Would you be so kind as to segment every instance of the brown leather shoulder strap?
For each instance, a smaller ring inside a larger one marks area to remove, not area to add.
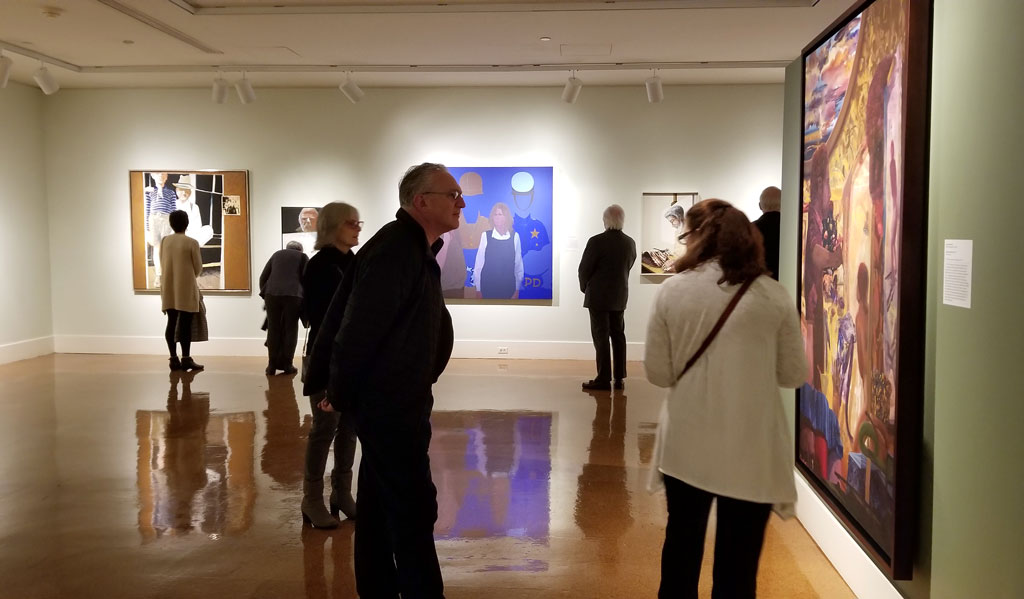
[[[740,288],[736,293],[706,338],[698,349],[685,365],[684,369],[678,376],[676,380],[677,383],[690,369],[703,354],[717,335],[724,324],[735,308],[741,298],[756,279],[756,277],[744,282]]]

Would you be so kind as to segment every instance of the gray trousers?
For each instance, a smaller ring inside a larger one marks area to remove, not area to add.
[[[332,474],[332,484],[336,484],[338,478],[351,473],[353,467],[356,444],[356,436],[353,418],[350,413],[325,412],[316,405],[326,396],[323,392],[310,397],[312,413],[312,425],[309,432],[305,460],[305,479],[313,481],[323,479],[331,444],[334,443],[334,466]]]

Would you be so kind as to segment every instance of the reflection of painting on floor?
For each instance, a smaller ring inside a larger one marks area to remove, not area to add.
[[[251,527],[255,496],[254,473],[254,451],[255,419],[252,412],[210,415],[209,394],[189,391],[189,381],[183,381],[180,398],[173,374],[166,411],[137,411],[136,416],[138,448],[139,529],[145,543],[166,536],[186,535],[194,531],[206,535],[239,534]]]
[[[439,515],[434,529],[437,539],[507,537],[547,542],[549,530],[551,456],[550,451],[552,416],[548,413],[468,411],[435,411],[431,418],[433,433],[431,448],[432,475],[438,490]]]
[[[642,274],[655,275],[672,275],[672,263],[686,252],[686,245],[681,236],[685,230],[685,214],[700,198],[697,192],[683,193],[644,193],[641,202],[641,253],[639,263]]]
[[[897,305],[900,279],[902,212],[903,135],[906,41],[906,0],[878,0],[806,58],[803,203],[804,209],[801,288],[803,323],[811,368],[808,382],[800,391],[799,456],[804,465],[829,486],[840,503],[859,521],[886,553],[892,552],[893,540],[894,495],[893,476],[896,421],[895,383],[898,373]]]

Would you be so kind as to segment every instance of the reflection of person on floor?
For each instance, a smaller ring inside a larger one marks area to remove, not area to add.
[[[200,246],[204,246],[214,235],[211,225],[203,225],[201,212],[195,201],[194,190],[196,189],[194,175],[183,175],[175,185],[177,198],[177,209],[186,212],[189,218],[189,223],[185,234],[198,242]]]
[[[150,174],[154,185],[145,188],[144,208],[146,232],[146,239],[153,249],[153,261],[157,285],[159,285],[162,269],[160,250],[163,237],[173,234],[169,221],[169,215],[176,209],[177,197],[175,192],[167,184],[168,175],[164,172],[154,172]]]
[[[301,511],[303,518],[316,528],[333,528],[338,525],[337,514],[342,511],[349,519],[356,517],[356,505],[351,493],[356,439],[354,415],[349,411],[339,412],[326,412],[318,407],[327,394],[324,389],[310,390],[310,398],[313,422],[307,442]],[[310,344],[314,344],[337,289],[348,272],[355,258],[352,248],[359,244],[359,236],[363,224],[355,207],[342,202],[330,202],[322,208],[317,223],[318,232],[314,247],[318,251],[310,260],[303,273],[302,282],[305,306],[304,311],[309,324],[308,338]],[[334,465],[331,476],[330,512],[324,507],[323,497],[325,469],[332,443],[334,447]],[[326,334],[337,334],[336,329]]]
[[[487,299],[518,299],[520,289],[524,276],[524,269],[519,235],[512,230],[513,218],[509,208],[505,203],[499,202],[492,207],[490,218],[493,228],[482,233],[479,244],[475,262],[474,275],[477,297]]]
[[[444,233],[441,238],[444,243],[436,258],[441,269],[441,276],[442,292],[444,297],[461,299],[465,298],[466,262],[458,228],[454,231]]]
[[[353,599],[357,597],[352,567],[352,542],[353,532],[351,528],[344,528],[328,531],[319,531],[305,526],[301,533],[303,555],[305,595],[307,599]],[[331,590],[328,592],[328,584],[324,566],[325,560],[325,547],[329,538],[331,542],[331,553],[332,571]]]
[[[267,407],[263,414],[266,420],[265,442],[261,454],[261,470],[279,484],[289,488],[295,488],[302,479],[301,463],[309,427],[308,416],[304,422],[300,415],[294,386],[290,377],[275,377],[267,379],[268,387],[265,393]]]
[[[168,504],[173,530],[187,531],[192,529],[192,504],[194,496],[207,484],[205,453],[207,424],[209,420],[209,399],[193,398],[190,387],[194,374],[189,372],[173,371],[170,375],[170,390],[168,394],[167,409],[170,418],[165,429],[165,450],[163,467],[169,490]],[[179,381],[182,387],[180,397],[177,388]]]
[[[276,370],[281,370],[285,374],[294,374],[298,371],[293,364],[303,300],[302,275],[308,261],[300,243],[292,241],[287,244],[286,249],[276,251],[267,262],[259,278],[260,295],[266,302],[268,362],[265,372],[268,376],[273,376]]]
[[[432,532],[438,513],[437,492],[431,478],[428,453],[431,434],[432,387],[448,363],[453,344],[452,320],[443,301],[436,255],[441,249],[440,235],[457,228],[464,203],[459,185],[443,165],[425,163],[408,169],[399,186],[400,206],[395,220],[381,228],[357,254],[350,278],[351,288],[331,360],[328,396],[320,407],[326,410],[354,410],[362,453],[358,484],[355,559],[357,585],[360,596],[417,599],[442,599],[443,583]]]
[[[666,280],[657,291],[647,333],[645,364],[648,380],[669,390],[661,411],[654,467],[664,476],[668,512],[659,597],[696,597],[711,502],[717,502],[713,597],[755,597],[758,564],[772,503],[788,504],[796,501],[790,432],[777,387],[795,388],[803,382],[806,371],[797,313],[784,286],[767,276],[758,232],[742,212],[722,200],[704,200],[687,212],[688,251],[676,264],[679,274]],[[689,371],[684,370],[745,282],[751,283],[726,322]]]
[[[840,239],[826,239],[826,228],[829,222],[834,226],[833,208],[831,198],[827,145],[823,144],[816,149],[810,161],[810,201],[805,208],[807,215],[807,232],[803,257],[804,263],[803,284],[805,319],[810,325],[808,332],[812,338],[806,345],[811,351],[809,360],[812,366],[812,385],[819,390],[824,389],[822,381],[825,365],[825,348],[826,322],[824,308],[824,290],[823,279],[826,269],[833,269],[842,264],[842,247]]]
[[[587,539],[598,539],[601,563],[616,563],[618,556],[618,541],[632,525],[633,521],[627,486],[624,453],[624,440],[626,425],[626,396],[617,393],[613,399],[608,393],[591,392],[596,404],[595,414],[592,425],[592,437],[588,450],[588,458],[578,479],[575,509],[575,521]]]

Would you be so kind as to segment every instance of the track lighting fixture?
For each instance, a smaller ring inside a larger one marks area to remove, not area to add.
[[[351,78],[351,73],[346,73],[346,81],[339,86],[340,90],[351,103],[358,103],[363,98],[365,94],[361,88]]]
[[[47,95],[51,95],[57,92],[60,88],[60,86],[56,79],[49,71],[46,66],[41,63],[41,67],[33,73],[33,78],[36,82],[42,92]]]
[[[561,96],[563,101],[570,104],[574,104],[577,100],[581,92],[583,85],[582,81],[575,77],[575,72],[572,71],[569,78],[566,83]]]
[[[649,103],[659,103],[664,99],[664,95],[662,81],[657,75],[656,70],[652,71],[652,76],[645,81],[646,90]]]
[[[9,57],[5,56],[4,57],[0,51],[0,88],[6,88],[12,68],[13,62]]]
[[[226,100],[228,89],[228,82],[224,79],[223,79],[218,72],[218,76],[213,80],[212,89],[212,99],[215,104],[223,104]]]
[[[254,90],[244,71],[243,72],[243,78],[235,83],[235,88],[241,103],[246,104],[252,103],[256,98]]]

